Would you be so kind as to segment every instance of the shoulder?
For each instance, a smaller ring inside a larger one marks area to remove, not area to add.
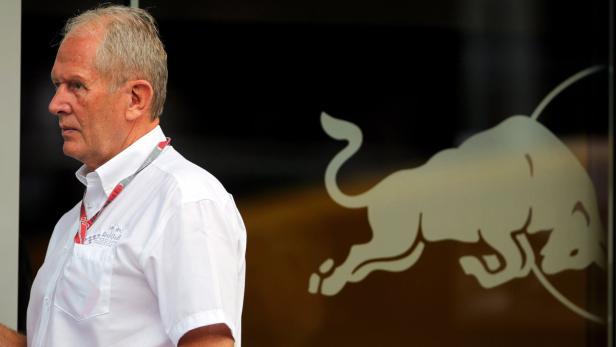
[[[163,175],[168,187],[176,193],[180,204],[183,204],[197,201],[206,200],[222,203],[226,202],[230,199],[230,195],[216,177],[204,169],[186,159],[171,146],[161,154],[160,158],[153,163],[153,166]]]

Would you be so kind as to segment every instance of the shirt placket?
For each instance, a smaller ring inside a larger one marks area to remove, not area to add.
[[[37,331],[37,333],[34,337],[33,342],[33,346],[38,347],[42,347],[46,337],[53,305],[53,299],[55,294],[55,290],[60,276],[64,269],[74,246],[74,243],[72,237],[71,233],[68,233],[71,237],[65,241],[63,246],[62,257],[57,264],[52,277],[45,289],[43,300],[43,305],[42,312]],[[78,225],[74,225],[73,230]]]

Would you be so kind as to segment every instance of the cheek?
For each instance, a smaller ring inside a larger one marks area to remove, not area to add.
[[[82,127],[82,131],[86,134],[92,135],[92,133],[96,133],[96,129],[99,128],[101,123],[104,123],[105,117],[105,112],[107,112],[109,107],[105,104],[104,100],[98,99],[87,98],[83,98],[79,106],[81,112],[76,113],[77,120]]]
[[[77,116],[82,129],[82,134],[84,141],[93,146],[102,146],[112,138],[118,135],[120,122],[122,117],[121,109],[119,103],[122,101],[115,95],[109,95],[105,93],[99,93],[92,92],[79,100],[80,111]]]

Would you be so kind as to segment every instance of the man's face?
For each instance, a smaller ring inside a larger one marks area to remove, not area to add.
[[[87,32],[69,34],[59,48],[51,74],[52,81],[56,87],[56,92],[49,105],[49,111],[58,116],[59,123],[64,141],[63,150],[64,154],[80,161],[91,169],[95,169],[115,155],[125,139],[125,125],[124,112],[126,108],[121,87],[111,91],[109,79],[99,73],[94,65],[97,47],[101,41],[102,33],[95,30]]]

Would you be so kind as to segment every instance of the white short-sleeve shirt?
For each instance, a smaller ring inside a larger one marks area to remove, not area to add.
[[[156,160],[146,167],[99,216],[88,232],[84,244],[75,244],[73,239],[78,229],[80,202],[60,219],[53,232],[44,262],[33,283],[27,315],[28,346],[174,346],[187,331],[199,327],[223,322],[230,328],[237,346],[241,346],[241,317],[244,289],[246,233],[241,217],[231,196],[211,174],[188,161],[168,145]],[[87,173],[84,167],[76,172],[78,179],[88,187],[83,199],[88,219],[100,209],[115,186],[119,181],[135,172],[158,143],[165,140],[162,130],[157,127],[93,172]]]

